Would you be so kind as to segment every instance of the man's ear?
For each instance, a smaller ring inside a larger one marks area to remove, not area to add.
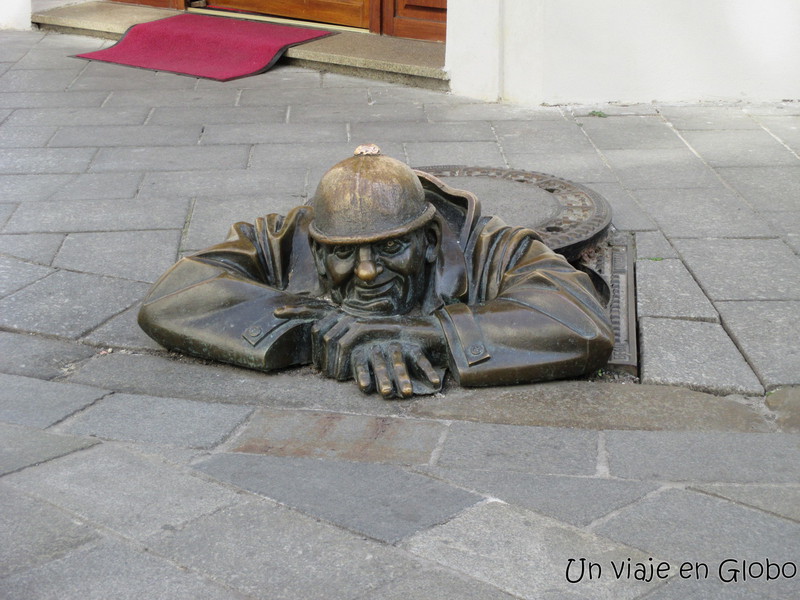
[[[430,263],[434,263],[438,257],[441,240],[441,225],[435,218],[426,228],[425,234],[427,245],[426,247],[425,260]]]
[[[311,241],[311,248],[317,273],[322,280],[327,279],[327,272],[324,263],[324,253],[321,245],[317,241],[312,238]]]

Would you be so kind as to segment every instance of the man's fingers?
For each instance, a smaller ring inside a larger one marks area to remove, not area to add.
[[[413,387],[406,363],[403,348],[399,343],[393,343],[388,345],[388,353],[394,377],[397,393],[403,398],[410,398],[413,394]]]
[[[323,372],[327,372],[326,369],[328,349],[324,342],[323,337],[330,329],[336,325],[341,316],[341,313],[335,312],[328,315],[314,324],[311,329],[312,355],[314,364]]]
[[[360,390],[364,393],[368,393],[372,391],[373,387],[373,382],[370,374],[369,361],[366,353],[363,349],[359,349],[352,354],[351,359],[353,376]]]
[[[379,346],[374,346],[371,351],[370,356],[370,362],[375,379],[376,390],[385,398],[390,398],[393,392],[392,380],[386,360],[382,350]]]
[[[421,373],[433,387],[439,387],[441,384],[441,377],[434,368],[431,362],[419,348],[415,348],[411,354],[414,362]]]

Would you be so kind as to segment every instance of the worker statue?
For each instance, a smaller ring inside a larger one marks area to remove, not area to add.
[[[363,392],[376,391],[386,399],[439,392],[447,371],[462,386],[503,385],[581,376],[604,366],[614,346],[610,322],[589,276],[546,247],[533,230],[505,225],[499,218],[481,215],[479,201],[471,193],[452,189],[434,177],[384,155],[373,145],[365,145],[325,173],[311,202],[284,215],[270,214],[251,223],[235,223],[226,241],[180,260],[153,285],[140,310],[139,324],[155,341],[172,350],[264,371],[311,364],[326,376],[340,380],[353,379]]]

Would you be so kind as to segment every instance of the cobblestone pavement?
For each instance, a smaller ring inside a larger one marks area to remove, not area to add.
[[[12,599],[168,598],[363,599],[795,599],[800,595],[800,371],[800,103],[520,108],[287,66],[227,84],[82,61],[67,56],[105,43],[89,38],[34,32],[0,32],[0,532],[0,597]],[[442,395],[405,402],[385,402],[303,369],[271,376],[167,354],[135,327],[137,304],[153,280],[181,255],[223,239],[229,224],[303,203],[326,168],[367,140],[413,165],[462,164],[543,171],[584,183],[610,200],[617,229],[636,233],[641,384],[612,378],[481,390],[449,388]]]

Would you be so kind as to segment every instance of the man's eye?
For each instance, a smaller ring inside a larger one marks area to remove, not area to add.
[[[353,246],[337,246],[333,248],[333,254],[338,258],[344,259],[348,258],[352,255],[354,250]]]
[[[397,240],[387,240],[381,244],[380,251],[384,254],[395,254],[403,250],[404,245],[401,241]]]

